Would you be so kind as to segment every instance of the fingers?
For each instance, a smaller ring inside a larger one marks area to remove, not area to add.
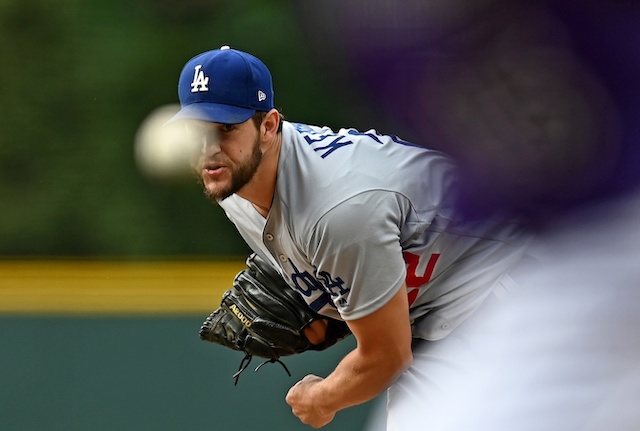
[[[329,423],[335,417],[335,412],[327,413],[322,410],[319,404],[320,400],[314,398],[313,387],[324,379],[314,375],[307,375],[290,388],[286,396],[286,402],[291,406],[293,414],[300,419],[300,421],[315,428],[319,428]]]
[[[304,334],[310,342],[310,343],[314,345],[318,345],[322,343],[325,339],[328,323],[327,319],[319,319],[312,322],[304,328]]]

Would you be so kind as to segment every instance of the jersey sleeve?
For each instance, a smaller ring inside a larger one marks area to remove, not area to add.
[[[361,193],[338,205],[325,214],[319,221],[311,237],[309,254],[319,277],[323,277],[334,304],[344,320],[354,320],[365,316],[375,311],[391,299],[403,285],[406,273],[406,267],[403,259],[400,238],[401,227],[410,208],[408,201],[400,195],[393,192],[376,190]]]

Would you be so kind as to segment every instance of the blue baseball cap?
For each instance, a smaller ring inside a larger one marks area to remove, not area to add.
[[[274,107],[274,94],[271,75],[265,64],[253,55],[224,46],[219,49],[210,51],[197,55],[186,63],[179,78],[178,91],[181,109],[170,121],[189,119],[207,121],[226,124],[236,124],[245,122],[254,115],[256,111],[268,111]]]

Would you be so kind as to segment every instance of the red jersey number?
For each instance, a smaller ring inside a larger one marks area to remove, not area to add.
[[[418,295],[420,287],[429,282],[434,272],[435,266],[440,256],[440,253],[433,253],[430,257],[423,275],[418,275],[416,272],[419,264],[420,256],[407,252],[403,252],[403,257],[407,265],[407,271],[406,280],[409,303],[409,307],[414,303]]]

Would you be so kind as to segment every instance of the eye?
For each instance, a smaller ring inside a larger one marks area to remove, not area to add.
[[[234,124],[223,124],[220,126],[220,130],[223,132],[231,132],[233,129],[234,131],[235,126]]]

